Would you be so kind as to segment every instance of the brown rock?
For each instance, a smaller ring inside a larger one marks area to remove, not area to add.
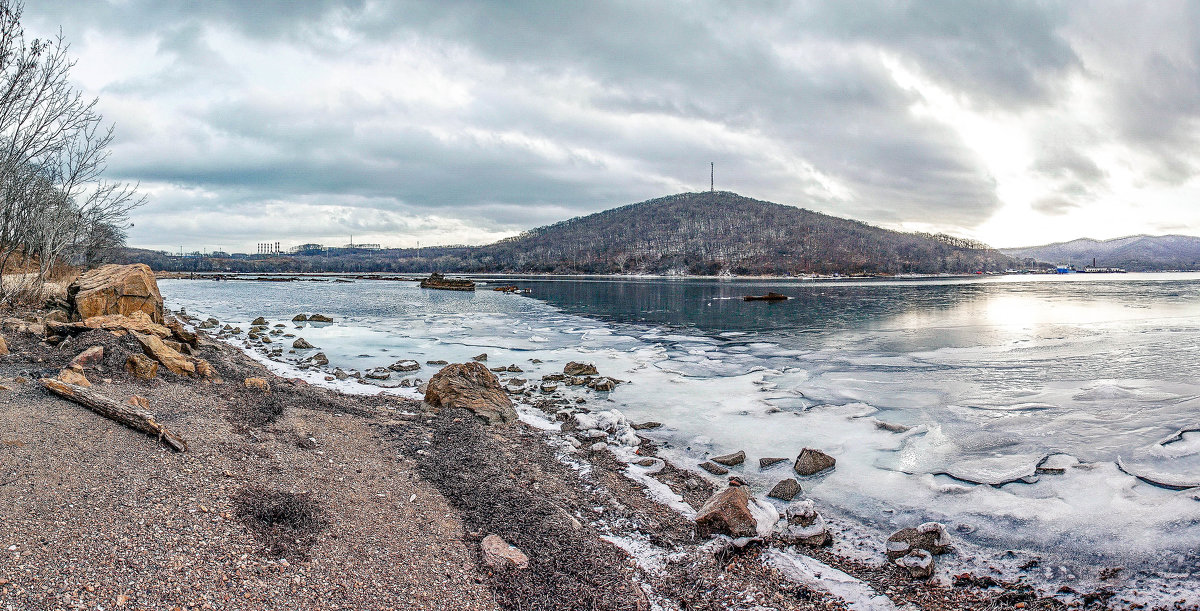
[[[73,358],[69,365],[69,367],[81,370],[88,367],[92,367],[98,364],[102,361],[104,354],[104,347],[96,345],[88,348]]]
[[[195,362],[196,372],[198,376],[204,379],[216,379],[217,375],[215,370],[209,362],[203,359],[196,359]]]
[[[566,364],[564,368],[564,374],[570,376],[577,376],[598,375],[598,371],[594,364],[577,362],[572,361]]]
[[[146,410],[149,410],[150,406],[148,399],[142,396],[134,395],[129,398],[126,402],[126,404]]]
[[[495,534],[485,536],[481,543],[481,554],[485,564],[495,569],[501,570],[508,569],[526,569],[529,565],[529,559],[522,551],[511,545]]]
[[[167,338],[172,336],[172,332],[168,327],[154,323],[146,313],[137,310],[129,315],[113,315],[95,316],[84,320],[82,324],[90,328],[103,329],[116,333],[120,331],[132,331],[156,336],[160,338]]]
[[[713,462],[726,466],[734,466],[742,464],[746,458],[746,453],[740,450],[734,453],[713,457],[709,460]]]
[[[79,386],[88,387],[93,386],[83,373],[79,370],[68,367],[61,370],[57,377],[61,381],[69,384],[73,384]]]
[[[832,468],[836,465],[836,459],[819,450],[808,448],[803,448],[796,461],[793,469],[799,474],[803,476],[810,476]]]
[[[800,485],[794,478],[786,478],[777,483],[770,491],[767,496],[785,501],[791,501],[803,491]]]
[[[486,362],[488,357],[486,353],[482,353],[471,358],[475,361],[482,362]]]
[[[146,264],[122,265],[108,264],[85,273],[68,287],[67,300],[72,306],[72,320],[85,320],[92,317],[115,314],[127,316],[138,311],[145,312],[154,323],[162,324],[164,320],[163,300],[151,269]]]
[[[260,316],[256,318],[251,322],[251,326],[266,326],[269,322],[263,317]]]
[[[153,378],[157,375],[158,367],[158,363],[146,356],[141,354],[133,354],[128,357],[124,368],[138,379],[149,379]]]
[[[244,386],[247,388],[261,391],[269,394],[271,391],[269,383],[265,379],[252,377],[244,379]]]
[[[732,486],[714,495],[698,511],[695,521],[698,536],[705,537],[714,534],[724,534],[735,538],[757,536],[757,523],[749,509],[749,494],[745,486]]]
[[[468,409],[492,424],[510,422],[516,420],[517,416],[511,402],[501,386],[496,376],[478,362],[447,365],[429,380],[424,400],[429,404],[436,407],[454,407]]]
[[[195,333],[187,330],[179,320],[172,317],[166,320],[166,326],[171,332],[175,339],[183,343],[193,347],[198,346],[198,338]]]
[[[935,522],[928,522],[913,528],[907,528],[894,532],[887,540],[886,554],[891,561],[908,555],[914,550],[924,550],[934,555],[940,555],[950,550],[951,542],[944,526]]]
[[[311,349],[315,347],[302,337],[297,339],[293,343],[293,349]]]
[[[154,335],[147,335],[135,332],[134,336],[142,346],[145,353],[156,360],[170,371],[178,375],[194,375],[196,371],[195,364],[191,358],[182,354],[165,344],[162,339]]]
[[[9,354],[9,349],[6,340],[0,335],[0,355],[5,355]]]
[[[327,316],[319,314],[314,314],[308,317],[308,322],[332,323],[333,319]]]
[[[779,463],[784,462],[789,459],[782,457],[764,457],[760,459],[760,469],[765,469],[775,465]]]
[[[730,471],[726,468],[713,462],[705,462],[698,465],[703,469],[715,475],[725,475]]]

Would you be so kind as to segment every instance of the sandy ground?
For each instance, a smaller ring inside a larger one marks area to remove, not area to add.
[[[140,351],[132,340],[94,330],[52,347],[33,335],[6,332],[13,354],[0,358],[0,446],[0,609],[845,609],[843,601],[789,581],[761,561],[759,545],[731,551],[695,538],[691,520],[650,499],[609,452],[568,451],[548,434],[521,424],[490,428],[466,411],[429,411],[418,402],[378,397],[349,397],[276,377],[228,345],[203,342],[196,354],[212,363],[223,382],[199,381],[162,372],[152,381],[133,380],[121,367],[131,352]],[[913,580],[894,567],[865,566],[813,549],[812,556],[861,578],[905,609],[1061,608],[1060,603],[1017,588],[963,581],[962,587],[945,588]],[[86,372],[98,392],[122,401],[136,394],[147,398],[159,421],[188,440],[189,452],[176,454],[155,440],[47,393],[33,380],[55,372],[86,347],[104,345],[104,362]],[[498,534],[530,556],[528,570],[494,570],[481,563],[478,542],[487,534]],[[654,566],[641,565],[605,537],[642,540],[671,553]],[[669,467],[662,478],[697,507],[712,489],[685,489],[686,473]],[[246,388],[241,381],[250,376],[267,378],[273,390],[268,394]]]

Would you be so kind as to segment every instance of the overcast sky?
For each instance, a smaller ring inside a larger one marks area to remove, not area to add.
[[[900,229],[948,232],[1006,246],[1143,233],[1200,233],[1200,27],[1200,4],[1171,2],[724,2],[455,2],[91,0],[28,3],[24,20],[30,34],[48,36],[61,27],[79,61],[72,74],[118,129],[108,177],[140,182],[150,202],[135,213],[130,245],[165,249],[252,250],[256,242],[379,242],[387,246],[489,242],[529,228],[654,197],[709,188],[709,161],[716,162],[716,188]]]

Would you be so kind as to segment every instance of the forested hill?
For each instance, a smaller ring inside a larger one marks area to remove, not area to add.
[[[1017,265],[1013,260],[984,245],[948,237],[896,232],[799,208],[751,199],[729,192],[703,192],[680,194],[641,202],[539,228],[481,249],[481,253],[503,269],[545,272],[572,270],[613,273],[765,274],[806,273],[922,273],[996,271]]]
[[[979,271],[1000,271],[1020,264],[985,245],[950,237],[896,232],[808,210],[743,197],[730,192],[700,192],[668,196],[556,223],[483,247],[433,247],[365,252],[344,249],[277,256],[232,258],[174,257],[148,251],[127,251],[126,260],[150,263],[153,268],[176,271],[333,272],[469,272],[621,274],[634,273],[712,275],[727,273],[741,275],[828,274],[971,273]]]

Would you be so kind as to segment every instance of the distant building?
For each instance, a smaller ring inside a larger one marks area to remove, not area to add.
[[[302,244],[291,249],[290,248],[290,253],[295,254],[312,254],[324,252],[326,249],[323,245],[315,243],[308,243],[306,244]]]
[[[279,254],[281,253],[280,242],[268,243],[257,243],[257,254],[262,255]]]

